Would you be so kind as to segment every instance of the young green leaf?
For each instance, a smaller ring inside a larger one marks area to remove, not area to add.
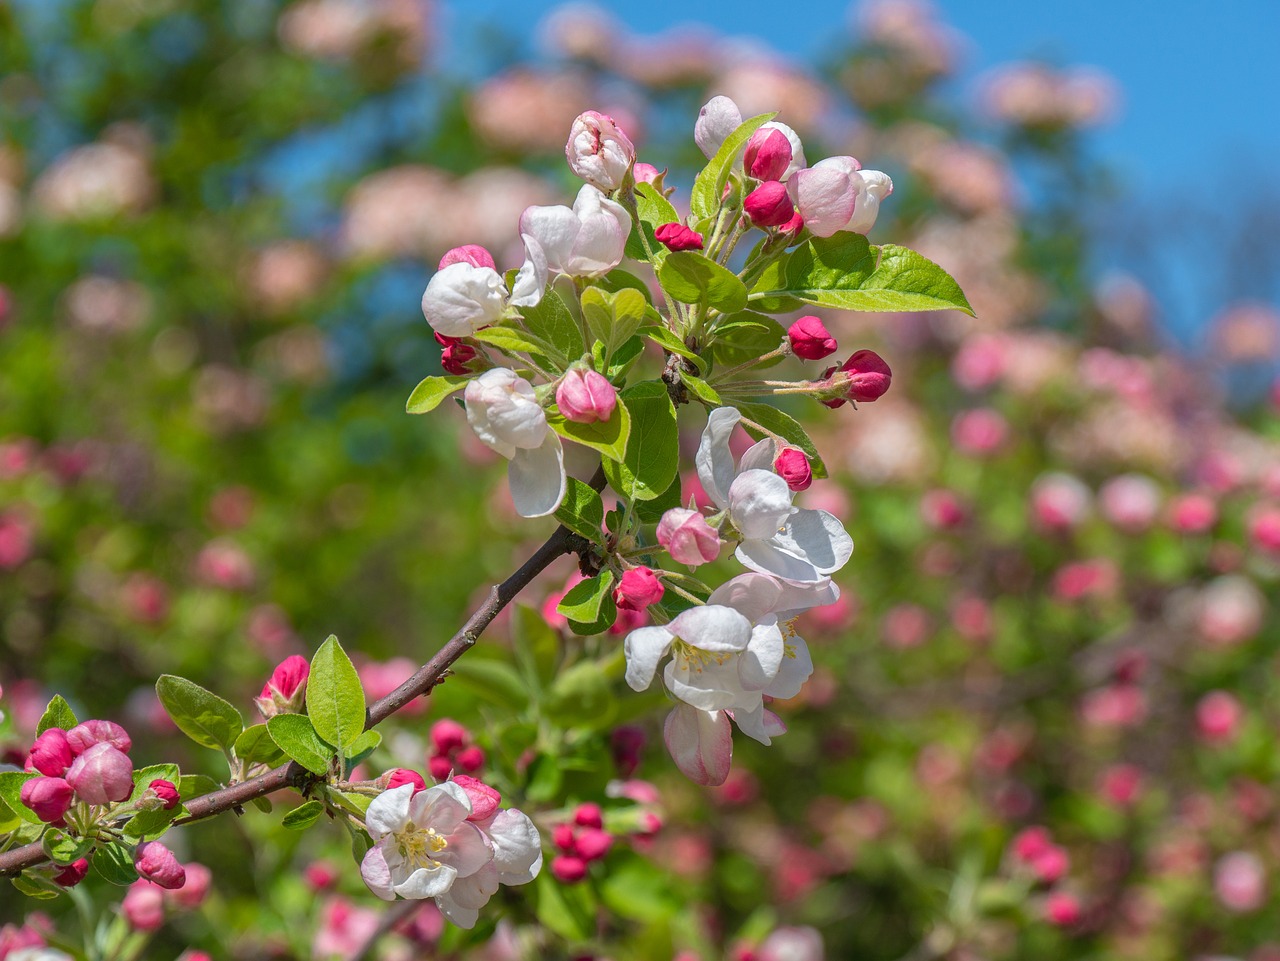
[[[549,288],[537,306],[521,308],[521,314],[530,333],[552,345],[563,358],[571,361],[581,356],[585,350],[581,327],[557,291]]]
[[[598,451],[608,459],[619,461],[623,459],[631,426],[630,414],[622,403],[618,403],[608,421],[583,423],[567,420],[555,409],[546,410],[547,422],[556,433],[563,437]]]
[[[590,624],[598,618],[605,598],[610,595],[614,580],[613,571],[605,570],[595,577],[581,581],[568,591],[557,607],[557,611],[574,621]]]
[[[269,719],[266,724],[270,737],[286,755],[314,774],[323,775],[328,772],[330,762],[336,752],[335,748],[322,740],[317,733],[307,715],[281,714]]]
[[[64,730],[69,730],[78,724],[78,719],[64,698],[60,695],[54,695],[50,701],[38,723],[36,733],[40,735],[50,728],[56,727]]]
[[[105,880],[114,885],[127,887],[139,878],[133,866],[132,858],[128,849],[123,844],[110,843],[97,847],[90,860],[91,868]]]
[[[420,414],[430,412],[457,390],[462,389],[471,378],[463,376],[432,376],[424,379],[415,387],[406,404],[406,411],[410,414]]]
[[[87,855],[95,846],[95,838],[77,837],[55,828],[46,831],[41,840],[42,849],[50,860],[58,864],[67,865]]]
[[[280,823],[285,829],[299,831],[304,830],[312,826],[324,812],[325,806],[320,800],[311,799],[298,806],[286,813]]]
[[[37,824],[41,823],[36,814],[21,801],[21,790],[24,783],[37,776],[37,772],[9,771],[0,773],[0,797],[15,815],[26,821]]]
[[[714,215],[735,162],[752,134],[761,126],[775,117],[777,113],[766,113],[748,119],[729,135],[705,168],[696,176],[690,199],[690,211],[695,218],[708,218]]]
[[[365,696],[356,670],[335,636],[330,635],[313,657],[307,684],[306,699],[308,714],[316,732],[323,740],[332,745],[345,757],[351,744],[364,731],[366,715]]]
[[[528,691],[518,671],[508,663],[490,658],[469,656],[458,661],[452,669],[454,675],[450,683],[457,683],[489,701],[505,709],[517,711],[529,703]]]
[[[705,404],[713,407],[722,406],[722,401],[719,395],[711,386],[701,379],[686,373],[681,373],[681,381],[692,395]]]
[[[606,292],[597,287],[588,287],[582,294],[581,302],[583,315],[590,333],[594,339],[604,344],[606,359],[619,347],[633,336],[643,323],[650,308],[642,295],[634,289],[626,288],[613,292]]]
[[[171,763],[161,763],[134,770],[132,777],[134,784],[134,788],[129,800],[136,801],[148,790],[152,781],[157,780],[169,781],[177,788],[181,778],[178,765]]]
[[[727,367],[739,365],[776,350],[786,337],[786,331],[779,322],[763,314],[747,310],[735,313],[718,322],[711,331],[711,342],[713,355],[718,365]]]
[[[568,360],[563,353],[548,340],[516,327],[506,326],[491,326],[476,332],[474,338],[509,354],[522,353],[529,354],[537,361],[562,370],[568,366]]]
[[[265,724],[258,724],[245,728],[237,739],[233,747],[236,757],[246,762],[272,764],[278,763],[282,753],[270,736]]]
[[[679,251],[669,254],[658,270],[658,277],[663,287],[671,297],[683,303],[692,304],[705,303],[726,313],[742,310],[747,305],[748,293],[746,287],[737,275],[702,254],[692,251]]]
[[[567,528],[593,542],[602,545],[606,542],[602,527],[604,514],[603,505],[599,494],[588,485],[574,478],[567,478],[565,496],[555,514],[556,519]]]
[[[174,675],[161,675],[156,684],[156,691],[162,705],[180,730],[197,744],[217,750],[229,751],[243,729],[243,719],[235,707],[225,700],[191,681]]]
[[[382,734],[375,730],[366,730],[354,740],[348,748],[347,761],[348,770],[353,768],[371,754],[382,742]]]
[[[140,811],[124,825],[123,832],[131,837],[143,840],[156,840],[166,832],[176,818],[184,813],[185,809],[182,804],[170,810],[162,808]]]
[[[691,349],[678,337],[665,327],[661,326],[646,327],[643,332],[644,336],[661,346],[664,350],[690,360],[701,372],[706,370],[706,361]]]
[[[624,497],[637,500],[650,500],[659,496],[670,486],[678,471],[678,431],[674,406],[663,384],[650,381],[635,385],[619,393],[619,402],[626,405],[630,413],[632,426],[623,462],[604,460],[603,467],[606,477],[615,491]]]

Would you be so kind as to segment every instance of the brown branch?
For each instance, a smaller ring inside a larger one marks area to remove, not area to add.
[[[366,729],[375,726],[419,696],[428,693],[446,674],[455,661],[476,642],[486,628],[523,588],[560,556],[586,552],[591,545],[586,539],[560,526],[517,571],[491,589],[485,601],[446,644],[410,678],[389,694],[370,705],[367,712]],[[289,762],[245,781],[234,784],[194,799],[186,804],[187,815],[174,822],[175,826],[205,819],[287,787],[303,790],[319,778],[295,762]],[[40,844],[34,843],[0,853],[0,876],[11,876],[48,860]],[[603,469],[597,471],[590,483],[597,491],[605,487]]]

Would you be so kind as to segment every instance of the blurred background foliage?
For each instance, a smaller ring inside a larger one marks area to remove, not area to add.
[[[616,845],[584,882],[564,886],[547,874],[472,932],[441,932],[430,907],[404,922],[369,956],[430,956],[817,961],[798,925],[817,928],[829,959],[1276,957],[1275,705],[1280,527],[1279,317],[1267,299],[1221,303],[1195,355],[1173,352],[1152,293],[1132,277],[1098,269],[1096,252],[1116,190],[1089,148],[1089,129],[1115,116],[1120,91],[1096,70],[1016,63],[989,75],[974,102],[941,95],[961,50],[957,31],[911,0],[867,4],[827,61],[802,69],[760,42],[729,41],[709,29],[636,36],[593,7],[564,7],[546,17],[537,54],[498,26],[478,37],[443,36],[427,0],[0,0],[0,738],[19,764],[48,695],[63,692],[83,716],[117,718],[136,734],[134,755],[225,778],[172,732],[151,691],[158,673],[184,673],[246,708],[276,661],[339,635],[374,697],[391,689],[450,635],[488,582],[511,571],[547,531],[513,516],[500,471],[453,410],[422,420],[402,413],[411,385],[439,369],[439,353],[416,303],[439,255],[459,243],[484,243],[505,267],[521,258],[513,226],[525,205],[568,200],[576,186],[562,158],[570,120],[584,108],[612,113],[637,142],[642,160],[671,168],[678,207],[700,159],[690,133],[698,106],[714,93],[734,97],[747,115],[774,109],[803,136],[809,161],[844,152],[891,173],[897,186],[872,237],[918,248],[958,277],[978,316],[823,315],[844,347],[878,349],[896,372],[890,395],[858,411],[798,407],[835,473],[800,499],[842,515],[859,546],[840,578],[844,600],[801,621],[820,669],[799,699],[781,706],[791,731],[767,750],[740,739],[731,782],[708,792],[682,781],[661,748],[661,696],[635,696],[620,683],[620,640],[563,637],[539,612],[572,571],[564,560],[419,709],[395,720],[374,765],[424,766],[431,720],[460,719],[487,754],[483,774],[550,831],[579,801],[603,802]],[[198,947],[218,958],[353,957],[386,909],[367,895],[336,831],[294,834],[255,812],[182,831],[183,854],[213,868],[216,888],[199,912],[174,913],[147,957]],[[1061,879],[1043,878],[1010,839],[1040,825],[1070,858]],[[1241,269],[1227,244],[1206,244],[1190,271]],[[62,938],[78,937],[70,902],[42,903]],[[119,893],[92,879],[82,888],[109,912]],[[479,52],[483,76],[455,68],[461,47]],[[13,895],[0,914],[16,923],[32,905]]]

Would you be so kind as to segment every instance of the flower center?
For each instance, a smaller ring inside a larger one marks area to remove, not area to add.
[[[730,658],[731,654],[710,652],[696,647],[677,636],[672,643],[672,653],[677,662],[680,669],[701,673],[704,668],[711,664],[722,665]]]
[[[412,822],[408,822],[404,829],[396,834],[397,845],[402,858],[418,867],[433,870],[440,864],[433,856],[444,850],[448,845],[447,839],[437,833],[434,828],[420,829]]]

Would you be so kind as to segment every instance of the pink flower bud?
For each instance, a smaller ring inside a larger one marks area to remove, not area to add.
[[[605,192],[613,190],[620,186],[635,160],[635,149],[633,143],[612,118],[596,111],[586,111],[578,116],[573,123],[565,150],[569,165],[577,176]]]
[[[831,368],[823,374],[823,379],[831,380],[834,385],[844,385],[844,397],[822,402],[827,406],[834,408],[841,406],[848,400],[859,402],[871,402],[879,398],[889,389],[892,374],[888,365],[880,356],[871,350],[864,349],[856,352],[839,368]]]
[[[170,850],[159,841],[139,843],[134,856],[134,866],[141,878],[145,879],[167,890],[176,890],[184,885],[186,878],[185,870]]]
[[[577,833],[576,846],[578,855],[588,863],[604,857],[612,846],[613,838],[608,832],[598,828],[584,828]]]
[[[831,335],[818,317],[810,315],[799,318],[788,328],[787,335],[792,352],[797,356],[809,360],[818,360],[834,354],[838,348],[837,341]]]
[[[87,875],[89,868],[88,858],[81,858],[63,867],[53,878],[54,882],[60,886],[66,888],[73,887],[81,882]]]
[[[1014,857],[1026,863],[1030,863],[1045,853],[1053,846],[1050,834],[1047,829],[1041,826],[1033,826],[1023,830],[1016,835],[1011,843],[1010,848]]]
[[[1175,498],[1169,505],[1168,512],[1170,526],[1177,532],[1187,534],[1199,534],[1206,533],[1216,524],[1218,516],[1217,506],[1212,498],[1204,494],[1190,493]]]
[[[73,802],[73,789],[67,781],[59,777],[38,776],[25,782],[21,787],[20,796],[22,803],[32,810],[43,823],[59,823]]]
[[[264,717],[269,718],[281,713],[301,713],[305,704],[306,685],[309,675],[309,664],[306,659],[299,655],[292,655],[276,666],[255,702]]]
[[[978,408],[959,413],[953,420],[951,430],[951,439],[954,446],[962,453],[975,457],[988,456],[996,453],[1005,442],[1009,433],[1008,421],[998,411],[988,408]]]
[[[1142,773],[1135,765],[1121,763],[1110,766],[1104,771],[1100,787],[1100,791],[1104,800],[1117,807],[1126,808],[1134,804],[1140,796],[1142,785]]]
[[[1090,512],[1091,495],[1088,487],[1075,476],[1058,472],[1051,472],[1041,476],[1033,483],[1031,491],[1031,513],[1036,524],[1044,529],[1061,531],[1070,530],[1084,521]]]
[[[483,821],[494,815],[500,807],[501,795],[497,790],[477,779],[464,774],[454,776],[454,782],[465,791],[472,804],[472,812],[467,820],[474,821]]]
[[[774,460],[773,468],[776,473],[785,480],[790,490],[797,492],[808,489],[812,483],[812,471],[808,458],[800,449],[793,447],[784,447]]]
[[[75,754],[68,740],[66,732],[59,728],[49,728],[37,737],[31,748],[29,755],[32,768],[47,776],[58,777],[64,774],[74,759]]]
[[[467,263],[474,267],[485,267],[496,270],[496,263],[491,253],[484,246],[469,244],[450,249],[444,254],[439,263],[438,270],[442,270],[455,263]]]
[[[1203,697],[1196,706],[1196,721],[1200,735],[1207,741],[1220,743],[1232,740],[1236,735],[1244,713],[1240,702],[1230,693],[1223,691],[1213,691]]]
[[[666,549],[677,563],[695,566],[716,560],[720,549],[718,534],[697,511],[680,508],[672,508],[665,512],[657,527],[657,537],[661,546]]]
[[[1044,903],[1045,918],[1057,927],[1069,927],[1078,923],[1082,916],[1082,910],[1078,899],[1072,894],[1060,891],[1049,894]]]
[[[666,589],[651,568],[641,566],[625,571],[614,593],[615,602],[620,610],[643,611],[650,605],[660,601]]]
[[[164,924],[164,910],[163,889],[147,880],[141,879],[131,885],[121,904],[122,913],[129,926],[135,931],[148,932],[157,930]]]
[[[1271,508],[1258,511],[1252,516],[1249,526],[1250,538],[1255,546],[1269,553],[1280,554],[1280,508]]]
[[[309,864],[304,870],[304,877],[308,886],[316,891],[326,890],[334,886],[339,878],[339,872],[332,864],[326,861],[316,861]]]
[[[483,768],[486,758],[482,748],[472,745],[457,752],[454,759],[457,767],[468,773],[474,773]]]
[[[568,854],[576,853],[576,832],[573,826],[565,823],[555,825],[552,831],[552,841],[554,846],[561,851]]]
[[[599,829],[603,828],[603,813],[599,805],[592,803],[583,803],[578,806],[573,815],[573,821],[577,826]]]
[[[454,766],[452,759],[446,755],[434,755],[428,759],[427,770],[435,780],[442,781],[448,778],[453,770]]]
[[[1050,844],[1030,862],[1032,872],[1038,880],[1045,884],[1052,885],[1064,877],[1069,869],[1070,861],[1066,850],[1055,844]]]
[[[157,779],[150,782],[149,789],[161,802],[164,810],[172,810],[180,804],[180,796],[177,788],[172,782],[162,779]]]
[[[648,183],[656,186],[661,189],[660,179],[668,172],[665,167],[663,171],[658,171],[656,167],[650,164],[641,162],[636,162],[633,167],[633,178],[638,183]]]
[[[206,898],[210,890],[212,881],[212,871],[201,863],[191,862],[184,866],[185,882],[179,887],[165,893],[164,898],[167,903],[176,908],[184,910],[197,910]]]
[[[561,414],[568,420],[584,424],[610,420],[617,405],[617,391],[604,376],[593,370],[576,368],[569,371],[562,380],[556,390],[556,403]]]
[[[100,742],[89,747],[85,752],[78,756],[67,771],[66,779],[81,800],[94,805],[100,805],[127,800],[133,792],[133,766],[128,756],[107,742]]]
[[[704,240],[703,236],[690,228],[678,223],[666,223],[656,228],[655,233],[656,239],[671,251],[700,250],[704,249]]]
[[[569,855],[559,855],[552,860],[551,869],[553,876],[563,884],[572,884],[581,881],[587,875],[587,863],[582,858]]]
[[[959,496],[952,491],[940,488],[928,491],[922,496],[920,504],[920,515],[927,525],[936,530],[950,530],[960,526],[967,520],[967,512]]]
[[[458,376],[466,375],[471,372],[468,365],[477,355],[476,349],[458,338],[451,337],[435,332],[433,337],[442,346],[441,365],[446,373]]]
[[[766,181],[745,197],[742,208],[754,225],[761,228],[778,227],[788,223],[795,214],[795,208],[784,184],[777,181]]]
[[[397,768],[390,773],[387,784],[388,791],[408,783],[414,784],[414,795],[428,786],[422,775],[415,771],[409,769]]]
[[[747,142],[743,155],[744,167],[748,175],[754,179],[762,181],[782,181],[793,158],[792,146],[789,139],[781,130],[774,128],[760,128],[755,131]]]
[[[67,739],[73,751],[77,754],[83,753],[95,743],[108,743],[127,755],[132,745],[131,738],[123,727],[113,722],[104,720],[88,720],[67,731]]]

